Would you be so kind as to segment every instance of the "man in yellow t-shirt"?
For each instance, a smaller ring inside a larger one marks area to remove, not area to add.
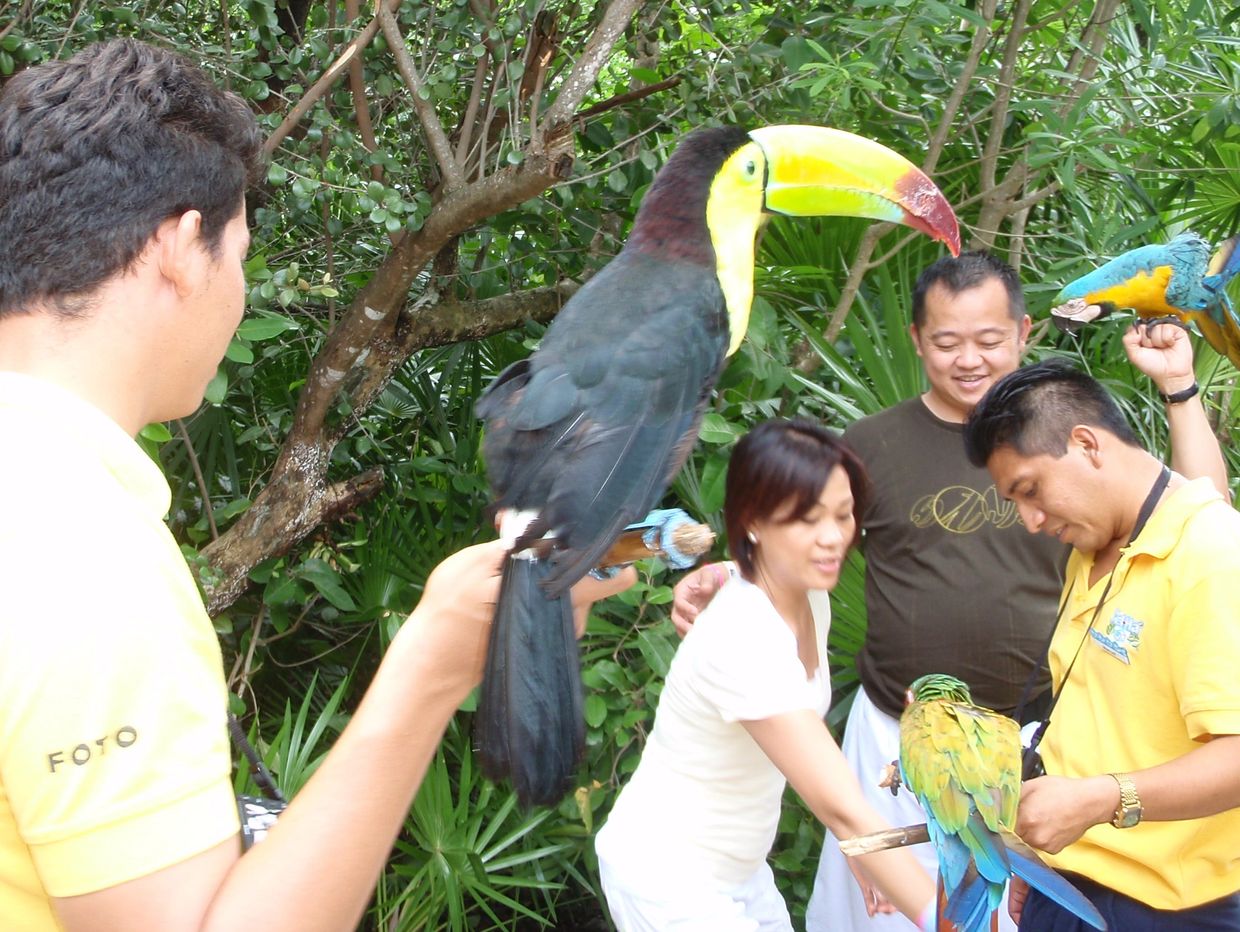
[[[1015,502],[1028,531],[1048,534],[1074,547],[1066,573],[1064,609],[1049,652],[1053,684],[1059,697],[1040,748],[1047,773],[1023,785],[1017,828],[1026,841],[1052,854],[1049,860],[1091,897],[1113,929],[1240,929],[1240,632],[1240,601],[1235,596],[1235,580],[1240,577],[1240,516],[1207,480],[1190,481],[1170,471],[1140,446],[1117,406],[1096,381],[1062,362],[1051,361],[1019,370],[997,383],[975,409],[964,432],[971,461],[988,467],[1001,494]],[[1074,930],[1080,922],[1035,890],[1012,898],[1022,930]]]
[[[437,567],[338,743],[261,843],[242,857],[225,725],[226,692],[218,645],[185,563],[162,521],[170,500],[167,483],[133,440],[144,425],[195,411],[241,317],[245,290],[242,262],[249,242],[243,192],[260,172],[261,137],[247,106],[178,56],[132,40],[115,40],[9,78],[0,97],[0,498],[0,927],[25,931],[354,928],[446,724],[480,677],[503,547],[498,541],[463,550]],[[633,576],[588,586],[581,601],[617,590]]]

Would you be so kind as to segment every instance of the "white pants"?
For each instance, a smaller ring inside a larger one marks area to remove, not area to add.
[[[784,900],[777,890],[770,867],[765,863],[749,881],[737,888],[722,889],[685,871],[667,872],[660,881],[641,883],[625,882],[629,879],[616,871],[600,855],[599,864],[601,881],[612,918],[619,932],[792,932],[792,925]]]
[[[899,757],[899,721],[879,710],[868,697],[863,689],[859,689],[845,726],[842,750],[857,776],[867,801],[895,827],[925,822],[925,814],[911,792],[906,787],[893,797],[888,789],[878,786],[885,767]],[[828,829],[807,912],[807,932],[916,932],[916,925],[899,913],[868,917],[863,898],[832,833]],[[937,871],[937,859],[932,845],[926,843],[908,848],[933,877]],[[1006,900],[999,910],[1001,932],[1015,932],[1015,927],[1007,913]]]

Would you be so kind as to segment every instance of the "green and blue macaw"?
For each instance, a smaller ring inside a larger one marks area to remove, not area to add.
[[[1207,241],[1193,232],[1183,232],[1164,245],[1147,245],[1130,250],[1065,286],[1056,297],[1051,319],[1061,330],[1074,331],[1120,308],[1130,308],[1144,321],[1174,320],[1184,326],[1194,323],[1204,338],[1218,352],[1240,369],[1240,321],[1225,289],[1228,281],[1240,271],[1240,236],[1229,239],[1215,251]]]
[[[1096,928],[1105,929],[1107,925],[1091,902],[1047,865],[1013,833],[1021,789],[1021,742],[1017,721],[973,704],[968,685],[949,675],[933,674],[916,679],[906,694],[906,707],[900,719],[900,782],[912,791],[926,813],[928,834],[939,859],[938,929],[954,932],[976,932],[997,927],[996,910],[1002,905],[1004,885],[1013,873]]]

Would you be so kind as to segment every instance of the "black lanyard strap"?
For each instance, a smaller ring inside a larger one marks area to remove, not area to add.
[[[1119,563],[1118,559],[1109,574],[1090,621],[1057,688],[1041,722],[1024,753],[1026,767],[1033,757],[1049,724],[1052,713],[1062,693],[1063,689],[1108,597]],[[1075,580],[1072,580],[1060,604],[1055,621],[1041,657],[1032,670],[1013,717],[1019,721],[1034,685],[1044,666],[1049,664],[1049,648],[1070,599]],[[1143,530],[1168,484],[1171,476],[1169,468],[1164,464],[1159,475],[1145,498],[1127,543],[1123,549],[1129,548]]]

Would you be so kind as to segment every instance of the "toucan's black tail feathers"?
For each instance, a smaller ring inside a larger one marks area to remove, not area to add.
[[[483,773],[493,780],[510,778],[522,805],[553,805],[572,787],[584,744],[583,701],[579,658],[569,596],[549,598],[540,582],[551,570],[545,561],[511,557],[505,562],[475,727],[475,737]]]

